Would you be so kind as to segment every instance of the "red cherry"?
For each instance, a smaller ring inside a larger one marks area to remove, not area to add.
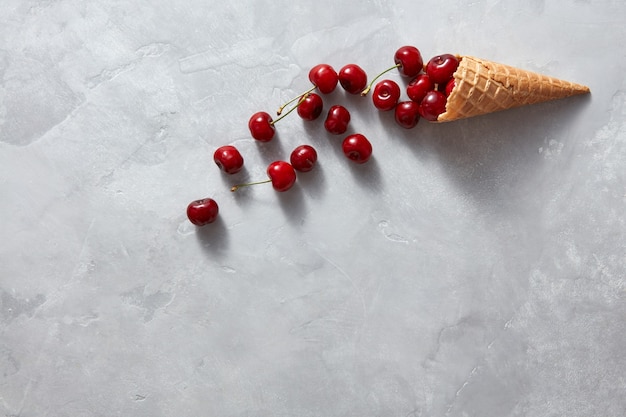
[[[367,85],[367,75],[365,71],[359,66],[355,64],[347,64],[339,70],[338,76],[339,82],[344,89],[346,91],[351,94],[360,94]]]
[[[414,77],[422,71],[423,67],[423,60],[420,52],[415,46],[403,46],[396,51],[394,55],[394,61],[398,67],[401,75],[408,77]]]
[[[399,85],[393,80],[386,79],[376,84],[372,97],[374,106],[378,109],[384,111],[388,111],[393,109],[399,100],[401,93]]]
[[[296,180],[296,173],[292,165],[284,161],[275,161],[270,164],[267,169],[267,173],[272,183],[273,188],[277,191],[282,192],[286,191],[292,187]]]
[[[296,171],[307,172],[312,170],[317,160],[317,152],[312,146],[308,145],[300,145],[293,150],[290,156],[290,162]]]
[[[336,86],[338,82],[338,76],[336,72],[333,67],[327,64],[319,64],[312,68],[309,72],[309,80],[317,87],[320,92],[324,94],[328,94],[335,90]]]
[[[445,91],[444,92],[446,96],[449,96],[452,91],[456,85],[456,81],[455,78],[451,78],[448,82],[445,87]]]
[[[361,164],[366,162],[370,159],[372,152],[372,146],[368,139],[363,134],[352,134],[345,138],[342,143],[342,151],[346,157],[356,163]]]
[[[277,191],[282,192],[286,191],[292,187],[296,180],[296,173],[292,165],[284,161],[275,161],[268,165],[267,172],[269,179],[261,181],[239,184],[232,186],[230,191],[234,192],[243,187],[267,183],[271,182],[273,187]]]
[[[446,98],[445,94],[435,90],[432,90],[426,94],[420,105],[420,112],[421,116],[430,121],[436,121],[439,115],[446,111],[447,98]]]
[[[434,85],[427,74],[420,74],[408,84],[406,91],[409,98],[417,103],[420,103],[428,91],[432,90],[434,89]]]
[[[399,103],[395,108],[395,119],[398,124],[403,128],[410,129],[416,126],[419,120],[420,116],[419,112],[420,108],[419,104],[411,100],[412,101],[404,101]]]
[[[238,172],[242,169],[244,162],[243,158],[237,148],[233,146],[227,145],[218,148],[214,153],[214,161],[219,168],[223,171],[229,174],[233,174]]]
[[[275,132],[274,123],[272,117],[268,113],[264,112],[258,112],[253,114],[249,120],[248,126],[252,136],[255,139],[262,142],[267,142],[271,140],[274,136]]]
[[[189,221],[195,225],[199,226],[203,226],[207,224],[212,223],[217,219],[219,208],[215,200],[208,198],[193,201],[188,205],[186,211]]]
[[[325,129],[332,134],[342,134],[346,132],[350,119],[350,114],[348,110],[344,107],[340,105],[335,105],[330,108],[324,124]]]
[[[459,61],[457,57],[451,54],[442,54],[434,57],[430,59],[426,66],[426,72],[430,77],[433,83],[438,84],[446,84],[451,79],[459,64]]]
[[[317,119],[321,115],[323,108],[323,102],[322,98],[318,95],[314,93],[308,93],[300,99],[299,103],[297,107],[297,111],[300,117],[305,120],[311,121]]]

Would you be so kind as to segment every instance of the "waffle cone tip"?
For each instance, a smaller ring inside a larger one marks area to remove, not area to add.
[[[589,93],[590,89],[586,86],[559,79],[545,75],[474,57],[470,56],[458,56],[460,60],[459,66],[454,74],[455,86],[448,98],[445,112],[438,116],[437,122],[451,121],[495,112],[526,105],[560,99],[576,95]]]

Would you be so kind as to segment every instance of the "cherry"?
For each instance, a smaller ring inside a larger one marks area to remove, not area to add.
[[[324,124],[325,129],[332,134],[342,134],[346,132],[350,119],[350,114],[348,110],[344,107],[340,105],[335,105],[330,108]]]
[[[301,95],[291,100],[279,108],[277,114],[281,116],[274,120],[272,118],[268,113],[261,111],[252,115],[248,122],[248,126],[253,138],[262,142],[268,142],[274,137],[275,131],[274,125],[297,108],[299,108],[301,104],[308,100],[315,88],[315,86]],[[309,117],[313,116],[317,105],[316,102],[317,100],[314,96],[311,100],[312,105],[307,102],[307,106],[311,107],[310,113],[305,110],[302,117],[306,116]],[[292,107],[285,113],[281,115],[282,111],[286,105],[298,99],[298,103]],[[321,107],[319,111],[321,112]]]
[[[286,191],[292,187],[296,180],[296,173],[292,165],[284,161],[275,161],[270,164],[267,169],[267,173],[272,183],[274,189],[280,192]]]
[[[316,88],[323,94],[328,94],[335,90],[338,80],[338,75],[332,66],[325,64],[319,64],[312,68],[309,72],[308,76],[313,86],[303,93],[291,99],[278,108],[277,115],[280,115],[286,106],[297,100],[299,100],[295,107],[299,107],[304,101]],[[293,107],[287,114],[295,109]]]
[[[459,64],[459,61],[457,57],[451,54],[441,54],[430,59],[426,66],[426,72],[434,84],[446,84],[451,79]]]
[[[322,98],[318,95],[314,93],[310,93],[303,95],[297,107],[298,114],[302,119],[310,121],[317,119],[321,115],[323,108],[323,102]]]
[[[274,122],[272,118],[268,113],[261,111],[253,114],[249,120],[248,126],[252,136],[255,139],[262,142],[268,142],[273,138],[275,133]]]
[[[363,134],[352,134],[345,138],[342,143],[342,151],[346,157],[356,163],[361,164],[366,162],[370,159],[372,152],[372,146],[368,139]]]
[[[420,112],[421,116],[430,121],[436,121],[439,115],[446,111],[447,97],[441,92],[436,90],[432,90],[426,94],[420,105]]]
[[[292,187],[296,180],[296,173],[294,167],[286,161],[275,161],[270,163],[266,171],[269,179],[261,181],[241,184],[231,187],[231,191],[234,192],[243,187],[260,184],[271,182],[273,187],[277,191],[282,192],[286,191]]]
[[[427,74],[420,74],[408,84],[406,91],[409,98],[417,103],[420,103],[428,91],[432,90],[434,89],[434,85]]]
[[[401,75],[408,77],[415,77],[423,70],[423,60],[420,52],[415,46],[404,46],[399,48],[394,55],[394,61],[398,67]]]
[[[452,91],[456,85],[456,81],[455,78],[451,78],[446,84],[444,92],[446,96],[449,96]]]
[[[312,68],[309,72],[309,80],[317,87],[320,92],[324,94],[328,94],[335,90],[336,86],[338,82],[338,75],[332,66],[325,64],[318,64]]]
[[[236,147],[229,145],[218,147],[218,149],[214,152],[214,161],[219,168],[223,171],[229,174],[234,174],[238,172],[242,169],[244,162],[243,158]]]
[[[419,111],[421,106],[413,100],[400,102],[395,108],[395,119],[398,124],[403,128],[410,129],[416,126],[419,120],[420,116]]]
[[[351,94],[360,94],[367,85],[367,75],[365,71],[359,66],[355,64],[348,64],[343,67],[339,70],[338,76],[339,82],[344,89],[346,91]]]
[[[294,169],[301,172],[307,172],[312,170],[317,160],[317,152],[312,146],[308,145],[300,145],[293,150],[290,156],[290,162]]]
[[[193,201],[188,205],[186,211],[189,221],[195,225],[199,226],[203,226],[207,224],[212,223],[217,219],[219,208],[215,200],[208,198]]]
[[[392,110],[396,106],[401,94],[400,86],[393,80],[386,79],[376,84],[372,97],[374,106],[378,109],[384,111]]]

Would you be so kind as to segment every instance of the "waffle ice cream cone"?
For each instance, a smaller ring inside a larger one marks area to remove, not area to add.
[[[454,75],[456,85],[448,97],[446,111],[438,116],[437,122],[446,122],[490,113],[511,108],[553,100],[590,92],[589,88],[585,86],[486,60],[469,56],[458,56],[460,63]]]

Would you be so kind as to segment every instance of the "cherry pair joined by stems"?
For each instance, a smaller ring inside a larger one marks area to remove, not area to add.
[[[413,46],[404,46],[395,51],[394,57],[394,65],[379,73],[361,93],[363,96],[367,95],[373,86],[377,79],[386,73],[397,68],[401,75],[407,77],[414,77],[422,71],[423,67],[423,59],[419,50]]]
[[[297,107],[301,106],[304,99],[316,89],[323,94],[329,94],[335,90],[339,79],[338,75],[334,68],[328,64],[318,64],[309,71],[308,77],[313,86],[308,89],[303,93],[291,99],[278,108],[277,115],[281,115],[284,109],[290,104],[298,100],[300,101],[294,106]]]
[[[300,116],[306,120],[314,120],[321,114],[323,105],[321,98],[312,92],[317,89],[324,94],[331,93],[335,89],[338,82],[338,76],[333,67],[327,64],[318,64],[309,71],[309,79],[314,85],[303,93],[283,104],[276,112],[280,117],[274,120],[269,113],[262,111],[253,114],[249,120],[248,126],[253,138],[262,142],[267,142],[273,139],[275,132],[274,126],[277,122],[297,108]],[[283,114],[283,110],[294,101],[298,102],[290,110]]]
[[[275,129],[274,125],[279,121],[285,117],[299,106],[297,105],[276,119],[274,120],[269,113],[262,111],[253,114],[250,118],[248,124],[249,129],[253,138],[261,142],[268,142],[272,140],[275,134]],[[305,102],[311,93],[308,92],[298,98],[300,103]],[[314,111],[312,107],[311,112],[312,115]],[[321,113],[321,107],[318,112]],[[308,116],[314,118],[318,117]]]
[[[273,139],[275,133],[275,129],[274,125],[300,106],[299,105],[307,100],[312,95],[314,101],[316,97],[321,101],[318,95],[314,95],[309,91],[296,98],[299,100],[298,104],[282,115],[274,120],[269,113],[262,111],[253,114],[250,118],[248,124],[249,129],[253,138],[261,142],[268,142]],[[315,111],[321,113],[321,106],[318,110],[314,107],[318,105],[316,102],[312,102],[310,110],[311,114],[307,117],[315,118],[320,115],[314,116]]]
[[[401,90],[397,82],[387,79],[374,84],[382,75],[394,69],[398,69],[401,75],[405,77],[416,77],[423,69],[423,59],[419,50],[413,46],[404,46],[395,51],[394,60],[395,65],[385,70],[376,76],[371,82],[360,94],[365,96],[374,88],[372,98],[374,106],[381,111],[389,111],[394,109],[398,103],[401,95]]]
[[[317,152],[312,146],[304,144],[297,147],[290,153],[290,163],[283,161],[275,161],[270,164],[266,170],[269,179],[260,181],[235,185],[230,190],[234,192],[243,187],[271,182],[274,189],[280,192],[286,191],[292,187],[296,180],[296,171],[303,172],[311,171],[314,167],[317,161]]]

